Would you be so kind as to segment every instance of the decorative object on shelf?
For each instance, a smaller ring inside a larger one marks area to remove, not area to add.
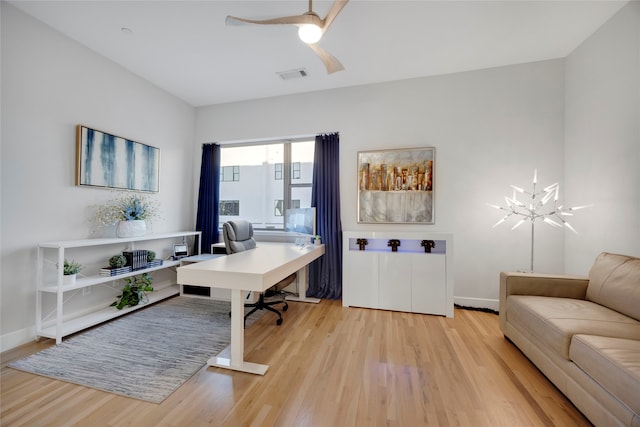
[[[109,267],[116,268],[120,268],[126,266],[126,261],[127,261],[125,256],[121,254],[118,254],[111,257],[110,256],[109,263]]]
[[[127,251],[123,252],[123,256],[127,259],[127,265],[130,266],[133,271],[147,268],[148,260],[148,250],[133,250],[131,251]]]
[[[64,259],[63,266],[63,283],[66,285],[71,285],[75,284],[77,275],[83,268],[81,264],[75,261],[70,262],[66,259]]]
[[[313,237],[313,243],[317,245],[321,244],[321,237],[320,235],[316,235],[314,236]]]
[[[161,259],[156,259],[156,252],[151,250],[147,250],[147,268],[150,268],[160,266],[164,263]]]
[[[577,232],[562,216],[572,216],[574,211],[589,207],[589,205],[566,208],[558,202],[559,196],[559,184],[555,183],[546,187],[541,191],[536,191],[537,181],[537,169],[534,169],[533,182],[533,188],[531,192],[525,191],[523,188],[512,185],[513,193],[512,199],[505,195],[506,207],[490,204],[486,204],[493,208],[509,212],[495,224],[491,227],[494,228],[504,222],[510,217],[514,215],[522,218],[511,228],[514,230],[528,220],[531,222],[531,247],[530,268],[532,273],[534,268],[534,231],[535,221],[539,219],[548,224],[554,227],[560,227],[565,226],[573,232],[577,234]],[[523,202],[517,200],[517,193],[525,194],[530,200]],[[553,205],[547,205],[547,204],[553,197]]]
[[[128,220],[118,222],[116,230],[116,236],[122,238],[135,237],[142,236],[146,234],[146,222],[143,220]]]
[[[364,251],[367,244],[368,244],[368,240],[365,238],[358,238],[356,241],[360,251]]]
[[[110,306],[113,306],[120,310],[128,306],[131,307],[137,306],[139,303],[148,301],[146,294],[146,292],[151,292],[154,290],[151,285],[153,278],[146,273],[144,273],[140,276],[136,276],[124,278],[126,284],[123,288],[121,295],[118,295],[119,300],[113,302]]]
[[[401,246],[401,241],[398,239],[390,239],[386,245],[392,248],[392,252],[397,252],[399,246]]]
[[[431,240],[422,240],[420,244],[424,249],[425,253],[431,253],[431,249],[436,247],[435,241]]]
[[[109,262],[109,267],[105,267],[100,270],[100,276],[113,276],[126,273],[131,272],[131,267],[126,265],[127,261],[125,255],[118,254],[110,257]]]
[[[78,124],[76,142],[76,185],[81,185],[153,192],[159,192],[159,179],[160,149],[80,125]]]
[[[434,224],[434,197],[433,188],[435,148],[431,147],[420,148],[385,150],[358,152],[358,212],[357,223],[389,223]]]
[[[117,268],[105,267],[100,270],[99,274],[106,277],[115,276],[128,273],[132,271],[131,267],[129,266],[125,266],[123,267]]]
[[[106,204],[97,206],[96,213],[96,221],[102,225],[110,225],[117,224],[116,232],[116,236],[122,238],[142,236],[146,233],[146,221],[151,220],[159,214],[159,204],[156,200],[152,200],[148,195],[137,193],[126,193]]]

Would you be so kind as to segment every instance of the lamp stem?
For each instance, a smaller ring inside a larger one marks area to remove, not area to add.
[[[531,260],[530,271],[533,272],[534,260],[534,229],[535,219],[532,219],[531,224]]]

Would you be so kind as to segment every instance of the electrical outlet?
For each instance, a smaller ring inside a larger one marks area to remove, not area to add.
[[[91,294],[91,287],[84,287],[82,293],[83,296],[86,296]]]

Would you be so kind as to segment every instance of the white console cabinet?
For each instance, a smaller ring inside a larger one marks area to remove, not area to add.
[[[369,231],[357,232],[345,231],[343,235],[343,305],[440,315],[453,317],[453,275],[450,269],[453,262],[453,234],[446,233],[373,232]],[[398,240],[400,243],[394,252],[391,240]]]
[[[116,286],[116,282],[123,278],[177,266],[180,261],[164,260],[162,265],[113,276],[101,276],[98,268],[83,270],[74,284],[65,284],[62,269],[56,266],[62,266],[65,258],[71,260],[90,251],[92,247],[105,247],[98,250],[105,259],[95,261],[104,267],[111,255],[127,250],[135,250],[137,242],[148,242],[158,240],[167,240],[167,244],[184,242],[188,238],[198,236],[198,242],[201,232],[189,231],[170,233],[154,234],[137,237],[123,238],[89,239],[40,243],[38,247],[37,260],[36,337],[56,338],[56,343],[60,343],[63,337],[146,306],[127,307],[121,310],[109,306],[96,311],[84,312],[79,316],[73,317],[65,316],[63,309],[66,302],[83,289],[98,285]],[[180,293],[177,284],[148,293],[150,304]],[[43,313],[43,299],[47,294],[55,296],[55,307],[52,313]]]

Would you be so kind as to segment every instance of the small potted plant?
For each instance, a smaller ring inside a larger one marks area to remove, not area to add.
[[[100,274],[104,276],[114,276],[132,271],[130,267],[126,266],[127,261],[125,256],[121,254],[117,254],[110,257],[108,262],[108,266],[104,267],[100,270]]]
[[[314,244],[318,245],[321,244],[321,236],[319,235],[315,235],[314,237],[313,235]]]
[[[77,275],[82,269],[82,265],[74,260],[70,262],[66,259],[64,259],[63,270],[63,283],[66,285],[70,285],[75,284]]]
[[[114,301],[110,306],[113,306],[120,310],[128,306],[131,307],[137,306],[141,302],[147,302],[148,300],[146,293],[154,290],[151,285],[153,278],[146,273],[144,273],[140,276],[135,276],[122,279],[126,282],[121,294],[122,295],[118,295],[119,300]]]

